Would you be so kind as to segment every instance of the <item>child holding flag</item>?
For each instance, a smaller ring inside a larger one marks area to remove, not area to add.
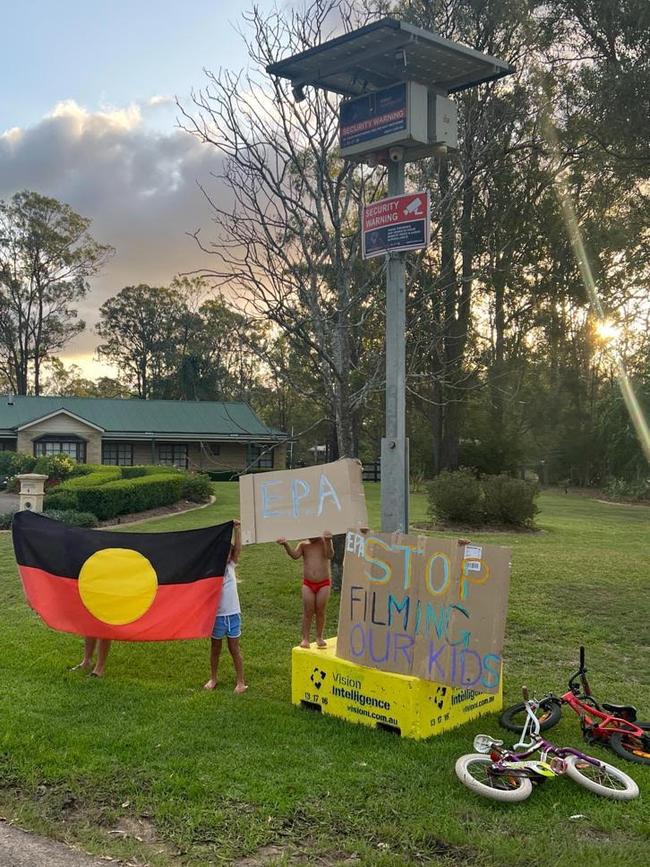
[[[232,544],[224,575],[221,598],[212,634],[210,660],[211,676],[204,686],[208,691],[216,688],[218,667],[221,652],[223,637],[227,638],[228,648],[233,661],[236,675],[236,684],[234,692],[238,694],[244,693],[248,688],[244,678],[243,659],[240,647],[241,625],[241,611],[237,589],[236,567],[241,553],[241,528],[240,521],[236,519],[233,521],[234,533],[234,544]]]

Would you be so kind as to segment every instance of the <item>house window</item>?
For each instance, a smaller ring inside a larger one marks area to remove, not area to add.
[[[79,463],[84,463],[86,460],[86,442],[78,438],[60,437],[62,438],[48,437],[34,441],[34,456],[38,457],[59,454],[67,454]]]
[[[273,448],[268,446],[250,445],[250,463],[259,468],[273,468]]]
[[[184,469],[188,468],[188,447],[184,444],[162,444],[158,446],[158,463],[162,465],[171,466]]]
[[[102,463],[106,465],[121,466],[133,466],[133,445],[126,443],[104,443],[102,450]]]

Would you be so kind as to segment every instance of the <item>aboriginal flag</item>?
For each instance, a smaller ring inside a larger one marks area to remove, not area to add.
[[[59,522],[28,511],[20,511],[13,519],[13,539],[16,558],[28,602],[50,628],[96,638],[143,641],[210,637],[220,597],[226,563],[230,552],[232,522],[208,528],[179,532],[135,534],[70,528]]]

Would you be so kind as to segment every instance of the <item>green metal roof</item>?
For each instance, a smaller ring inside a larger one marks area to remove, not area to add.
[[[14,433],[19,427],[64,409],[78,417],[104,429],[104,436],[132,434],[139,438],[148,435],[178,435],[186,439],[194,435],[198,438],[205,436],[212,438],[221,436],[232,440],[285,439],[285,433],[264,424],[248,404],[240,402],[183,401],[161,400],[113,399],[51,396],[0,396],[0,434]]]

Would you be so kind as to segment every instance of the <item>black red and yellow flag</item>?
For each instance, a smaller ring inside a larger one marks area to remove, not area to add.
[[[13,522],[13,539],[16,558],[28,602],[49,627],[61,631],[99,638],[139,641],[151,641],[208,637],[212,631],[231,543],[232,522],[204,529],[162,533],[122,533],[72,528],[52,519],[26,511],[16,513]]]

